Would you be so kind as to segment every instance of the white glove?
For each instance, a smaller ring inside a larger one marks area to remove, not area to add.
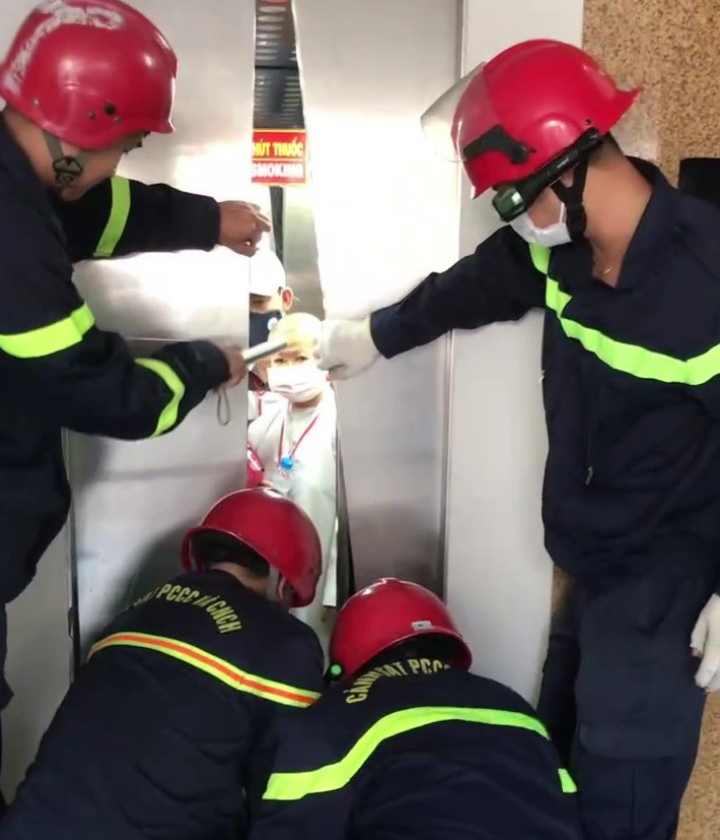
[[[714,692],[720,688],[720,596],[713,594],[701,612],[691,635],[691,646],[694,656],[703,658],[695,676],[695,681],[698,686],[708,692]]]
[[[319,369],[330,371],[332,379],[350,379],[366,370],[379,358],[380,354],[373,342],[370,329],[370,317],[360,321],[338,320],[323,321],[321,334],[315,344],[314,355],[319,361]]]

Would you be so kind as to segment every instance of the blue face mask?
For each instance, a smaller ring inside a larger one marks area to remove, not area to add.
[[[270,331],[283,316],[282,312],[278,310],[274,310],[261,313],[250,312],[249,346],[252,347],[268,340]]]

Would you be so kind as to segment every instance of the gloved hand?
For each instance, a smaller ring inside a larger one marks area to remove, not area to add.
[[[691,635],[691,648],[694,656],[702,657],[700,665],[695,676],[695,681],[698,686],[708,692],[714,692],[720,688],[720,596],[713,594],[701,612]]]
[[[331,379],[338,380],[351,378],[368,369],[378,358],[380,354],[373,342],[370,329],[370,317],[361,321],[341,320],[328,320],[323,322],[321,336],[316,342],[314,353],[319,362],[318,367],[331,372]]]

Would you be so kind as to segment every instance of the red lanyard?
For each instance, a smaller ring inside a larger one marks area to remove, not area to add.
[[[249,374],[249,381],[255,386],[252,390],[257,396],[257,416],[259,417],[262,413],[262,401],[263,397],[268,391],[266,384],[262,381],[258,375],[251,371]]]
[[[319,417],[319,412],[316,412],[314,417],[305,429],[286,457],[292,461],[297,450],[301,443],[316,423]],[[282,452],[285,434],[285,425],[286,415],[285,415],[282,422],[277,461],[279,465],[283,459]]]

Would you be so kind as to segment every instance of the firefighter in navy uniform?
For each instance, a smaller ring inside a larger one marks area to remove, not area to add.
[[[720,213],[713,207],[674,189],[654,165],[624,156],[609,132],[634,103],[639,91],[622,91],[592,57],[568,44],[543,39],[514,45],[477,69],[427,111],[423,121],[428,135],[447,138],[462,162],[477,196],[493,188],[493,206],[505,225],[447,271],[430,275],[401,301],[357,322],[327,322],[318,350],[322,367],[334,369],[336,378],[352,376],[374,363],[427,343],[455,328],[472,329],[494,322],[520,320],[530,309],[544,309],[543,391],[549,446],[542,500],[546,547],[554,562],[570,576],[572,591],[567,612],[551,636],[539,709],[563,756],[572,752],[571,770],[579,788],[580,810],[588,840],[669,840],[675,835],[681,800],[696,757],[705,693],[720,686],[720,496]],[[702,663],[693,661],[691,643]]]
[[[247,830],[243,790],[252,790],[254,767],[267,765],[259,746],[277,712],[304,707],[316,700],[323,683],[323,654],[314,633],[286,610],[312,602],[320,572],[321,548],[313,524],[296,505],[272,490],[255,489],[235,492],[217,503],[200,526],[187,533],[183,549],[185,564],[198,568],[153,590],[108,625],[83,665],[42,741],[37,756],[0,825],[1,840],[16,838],[135,840],[237,840]]]
[[[581,840],[573,780],[561,766],[548,734],[527,703],[512,690],[496,682],[467,673],[472,656],[442,601],[420,585],[393,579],[381,579],[350,599],[338,614],[330,645],[331,675],[336,682],[313,707],[277,722],[278,745],[272,770],[250,837],[254,840],[384,840],[438,840]]]
[[[177,60],[169,44],[149,20],[119,0],[47,0],[25,19],[0,67],[0,97],[7,103],[0,122],[0,539],[4,551],[0,567],[0,674],[5,662],[5,606],[31,581],[38,559],[65,522],[70,499],[61,450],[61,428],[126,439],[146,438],[173,430],[213,387],[236,384],[245,373],[239,350],[200,341],[173,344],[144,359],[133,359],[121,337],[100,330],[72,283],[73,262],[153,250],[211,249],[219,243],[250,256],[268,224],[253,206],[184,193],[164,185],[149,186],[113,176],[122,155],[140,145],[146,134],[172,132],[171,115]],[[2,679],[0,709],[9,701],[10,691]]]

